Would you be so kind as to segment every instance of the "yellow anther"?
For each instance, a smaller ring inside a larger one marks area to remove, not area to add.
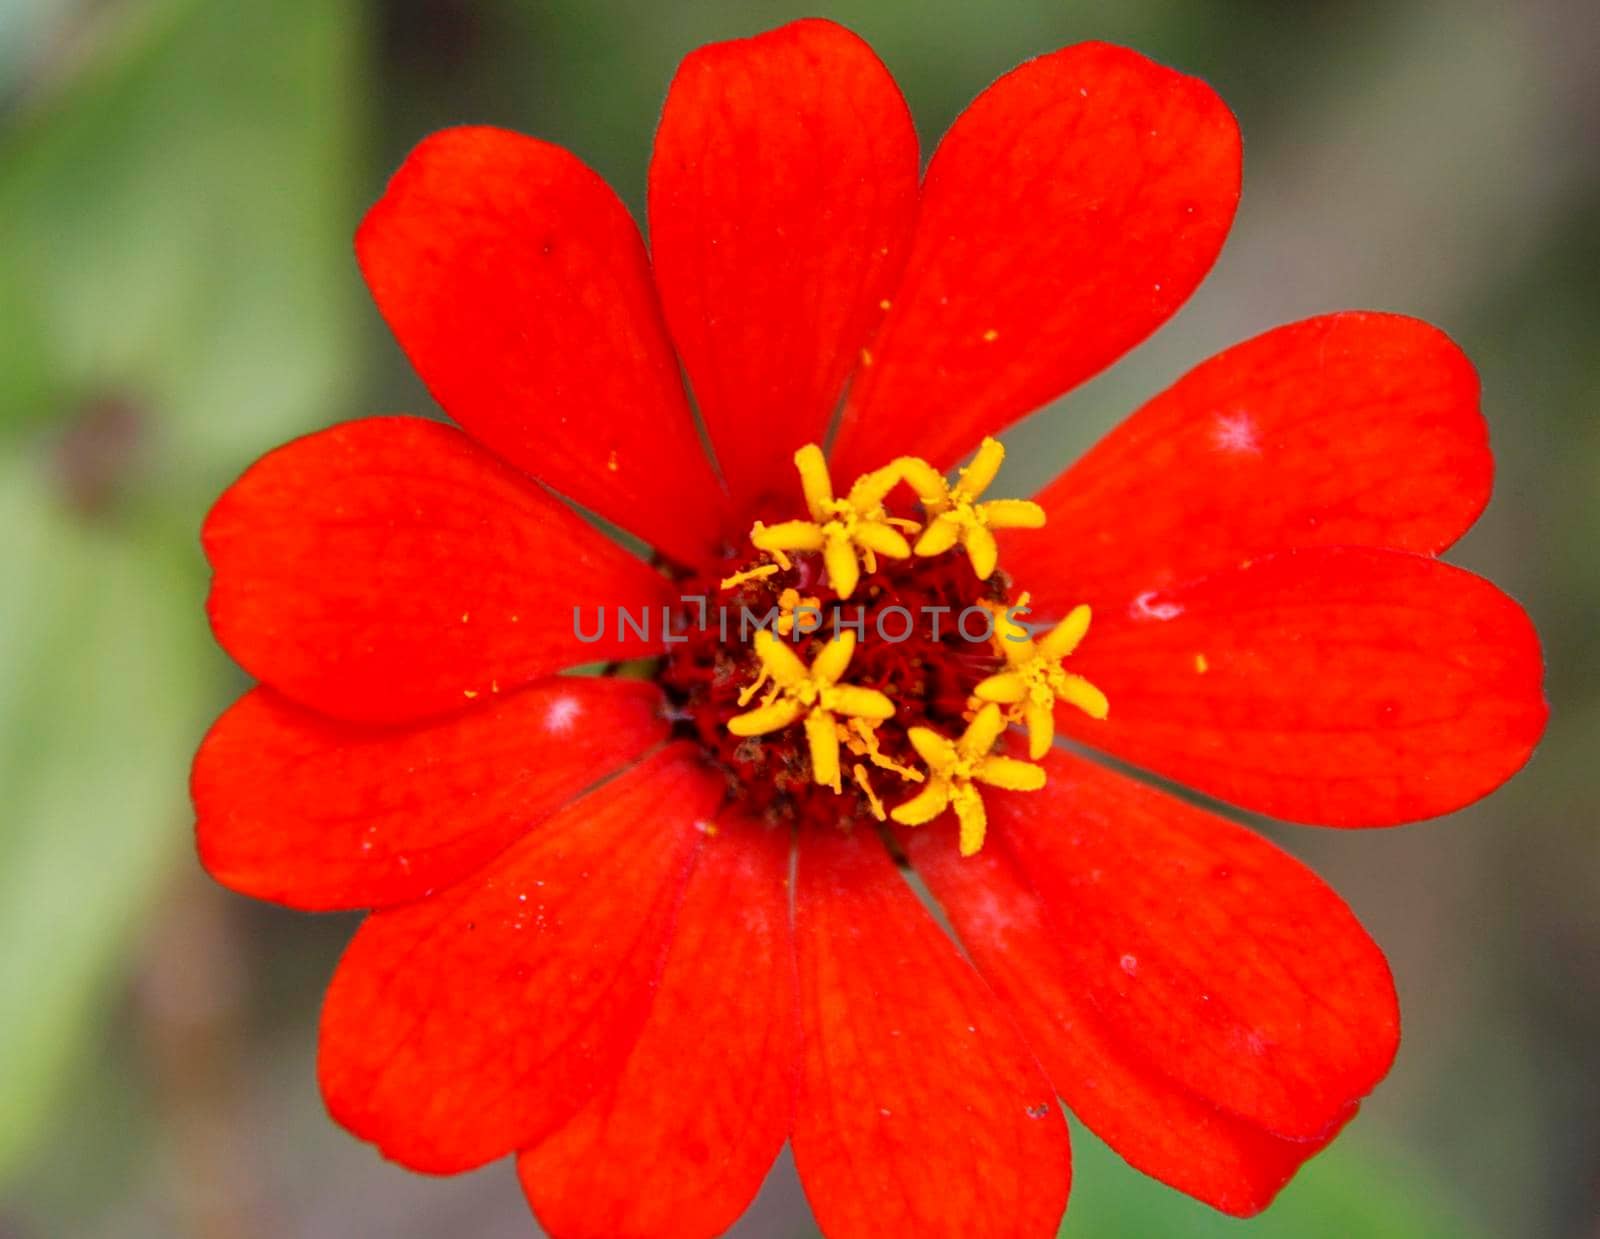
[[[858,762],[852,765],[852,777],[867,799],[874,818],[880,822],[886,820],[886,812],[882,802],[875,792],[871,785],[867,770],[863,765]]]
[[[912,552],[907,540],[884,510],[884,500],[901,478],[894,465],[859,477],[843,500],[835,497],[825,458],[817,445],[810,444],[797,451],[794,458],[811,520],[793,520],[770,526],[757,522],[750,535],[753,545],[779,558],[789,552],[821,552],[831,587],[841,600],[850,597],[859,581],[863,560],[869,572],[876,569],[876,555],[906,559]]]
[[[907,736],[927,767],[928,783],[916,796],[893,809],[890,815],[896,822],[915,826],[931,821],[949,807],[954,807],[959,823],[959,854],[970,857],[981,849],[988,821],[979,783],[1008,790],[1038,790],[1046,782],[1045,770],[1028,762],[991,752],[1006,724],[998,706],[989,703],[982,708],[955,742],[928,727],[910,727]]]
[[[920,771],[897,762],[882,753],[877,734],[877,722],[861,718],[852,718],[846,727],[841,729],[841,739],[852,754],[865,757],[876,767],[895,773],[904,780],[912,782],[922,782],[923,776]]]
[[[780,730],[803,718],[811,757],[814,782],[842,791],[837,717],[885,720],[894,714],[893,702],[876,690],[840,683],[855,649],[856,635],[847,629],[826,643],[808,668],[786,643],[772,633],[762,629],[755,634],[754,649],[762,667],[755,686],[770,679],[776,692],[761,706],[728,720],[728,730],[735,736],[748,737]],[[741,706],[750,699],[741,694]]]
[[[763,688],[768,686],[769,678],[764,666],[759,672],[757,678],[741,690],[737,698],[738,704],[741,708],[745,707],[760,693]],[[769,701],[772,694],[769,694]]]
[[[821,605],[820,600],[813,596],[802,596],[796,588],[788,587],[780,593],[778,601],[779,613],[774,627],[780,636],[791,637],[798,623],[801,635],[808,635],[818,630],[822,625]]]
[[[1085,678],[1065,671],[1061,664],[1082,641],[1090,625],[1091,609],[1081,604],[1037,642],[1026,638],[1026,630],[1005,615],[997,618],[996,642],[1009,668],[978,683],[973,695],[983,702],[1009,706],[1012,719],[1022,722],[1028,731],[1030,757],[1037,761],[1050,749],[1054,732],[1054,705],[1064,700],[1098,721],[1107,718],[1109,706],[1106,696]]]
[[[776,563],[769,563],[741,571],[721,580],[718,587],[723,590],[732,589],[754,580],[763,579],[780,571],[780,565]]]
[[[1028,500],[978,500],[996,476],[1004,457],[1004,447],[994,438],[985,438],[972,462],[959,472],[953,484],[924,460],[912,457],[900,458],[894,466],[919,497],[930,521],[913,548],[918,556],[933,556],[949,550],[959,543],[966,551],[979,578],[986,580],[995,570],[999,553],[993,530],[1012,528],[1041,528],[1047,519],[1043,507]]]

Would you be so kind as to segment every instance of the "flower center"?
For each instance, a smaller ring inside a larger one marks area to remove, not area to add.
[[[1045,513],[1031,501],[979,499],[997,474],[1004,453],[1000,443],[986,439],[974,461],[950,483],[926,462],[907,456],[858,479],[843,498],[836,499],[821,450],[812,444],[795,453],[809,517],[753,526],[750,538],[757,559],[731,557],[716,580],[684,581],[685,611],[660,673],[680,734],[693,737],[728,778],[731,796],[757,817],[829,828],[888,819],[916,826],[953,807],[961,823],[961,852],[969,855],[981,848],[986,819],[981,787],[1032,790],[1046,781],[1036,762],[1051,745],[1055,704],[1064,700],[1096,718],[1106,717],[1106,700],[1090,683],[1060,667],[1088,631],[1089,610],[1082,606],[1036,642],[1020,620],[1028,595],[1011,602],[1011,581],[998,567],[997,529],[1041,527]],[[1009,722],[1027,729],[1031,762],[996,751]]]

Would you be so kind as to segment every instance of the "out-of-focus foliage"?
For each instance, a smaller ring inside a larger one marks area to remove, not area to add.
[[[105,530],[59,514],[40,477],[13,456],[0,469],[0,579],[0,682],[6,683],[11,714],[0,748],[0,786],[6,788],[0,842],[0,1004],[0,1172],[14,1160],[56,1096],[58,1075],[91,1057],[109,966],[126,945],[134,914],[160,873],[181,853],[182,789],[172,785],[209,697],[209,668],[195,657],[204,628],[192,605],[192,578],[155,528]]]
[[[330,411],[351,377],[350,282],[345,277],[358,39],[353,7],[314,0],[259,5],[239,0],[191,0],[115,11],[81,71],[16,104],[17,118],[0,143],[0,656],[0,788],[0,1176],[25,1152],[67,1069],[92,1069],[114,979],[160,880],[188,856],[184,770],[198,732],[217,701],[222,661],[207,650],[196,532],[203,500],[264,445],[305,427],[308,409]]]
[[[310,410],[325,410],[350,377],[352,283],[347,269],[352,208],[357,10],[349,3],[297,0],[258,6],[237,0],[178,0],[127,15],[138,27],[106,48],[82,76],[29,105],[0,150],[0,268],[8,272],[5,307],[22,325],[18,335],[0,337],[0,374],[48,368],[20,390],[0,384],[0,423],[59,417],[72,400],[126,391],[151,410],[169,447],[159,455],[162,484],[201,494],[268,440],[304,429]]]
[[[344,416],[432,406],[364,301],[349,242],[362,205],[423,133],[460,121],[505,124],[571,147],[641,207],[651,131],[675,63],[692,47],[817,12],[849,23],[872,42],[906,88],[926,150],[973,93],[1022,58],[1083,38],[1120,40],[1211,80],[1241,116],[1247,186],[1236,230],[1210,282],[1152,344],[1013,436],[1018,484],[1042,482],[1139,401],[1212,351],[1294,316],[1357,305],[1435,319],[1478,361],[1499,465],[1496,501],[1456,558],[1502,582],[1529,607],[1546,641],[1555,714],[1550,737],[1529,771],[1493,799],[1446,821],[1393,832],[1283,832],[1349,899],[1393,959],[1408,1031],[1396,1070],[1345,1135],[1254,1222],[1225,1220],[1141,1177],[1075,1126],[1075,1187],[1064,1234],[1081,1239],[1248,1234],[1263,1239],[1469,1239],[1480,1233],[1592,1239],[1600,1176],[1600,795],[1595,792],[1600,504],[1600,146],[1600,32],[1591,0],[1341,0],[1306,6],[1255,0],[822,0],[807,4],[701,0],[0,0],[0,1235],[156,1237],[522,1235],[532,1231],[508,1166],[452,1180],[420,1179],[386,1164],[323,1116],[311,1064],[318,994],[352,920],[280,914],[208,889],[187,846],[186,766],[202,727],[242,683],[205,635],[198,528],[210,498],[253,458],[288,437]],[[757,1239],[815,1234],[786,1160],[734,1235]]]
[[[1176,1237],[1183,1239],[1229,1239],[1244,1230],[1253,1239],[1475,1239],[1482,1233],[1467,1221],[1414,1165],[1393,1156],[1375,1155],[1370,1148],[1338,1142],[1306,1166],[1270,1209],[1247,1223],[1223,1216],[1172,1191],[1160,1188],[1125,1165],[1112,1151],[1075,1125],[1073,1129],[1074,1187],[1062,1239],[1125,1239],[1129,1236]]]

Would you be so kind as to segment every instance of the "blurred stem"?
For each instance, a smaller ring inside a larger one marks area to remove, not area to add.
[[[227,895],[190,867],[186,866],[157,910],[141,959],[136,980],[136,1024],[155,1094],[175,1233],[193,1239],[263,1239],[274,1230],[262,1215],[264,1192],[254,1170],[259,1160],[246,1115],[242,998],[246,990],[244,953]]]

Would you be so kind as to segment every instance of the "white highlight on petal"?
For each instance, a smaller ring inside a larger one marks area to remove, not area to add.
[[[1261,450],[1255,426],[1249,414],[1241,411],[1216,416],[1212,437],[1214,445],[1220,450],[1240,454],[1259,454]]]
[[[1169,602],[1153,602],[1158,591],[1151,590],[1139,594],[1129,606],[1131,618],[1143,620],[1171,620],[1182,614],[1183,608],[1180,604]]]
[[[571,733],[583,709],[581,704],[575,697],[558,697],[550,704],[544,720],[546,730],[552,734],[566,735]]]

